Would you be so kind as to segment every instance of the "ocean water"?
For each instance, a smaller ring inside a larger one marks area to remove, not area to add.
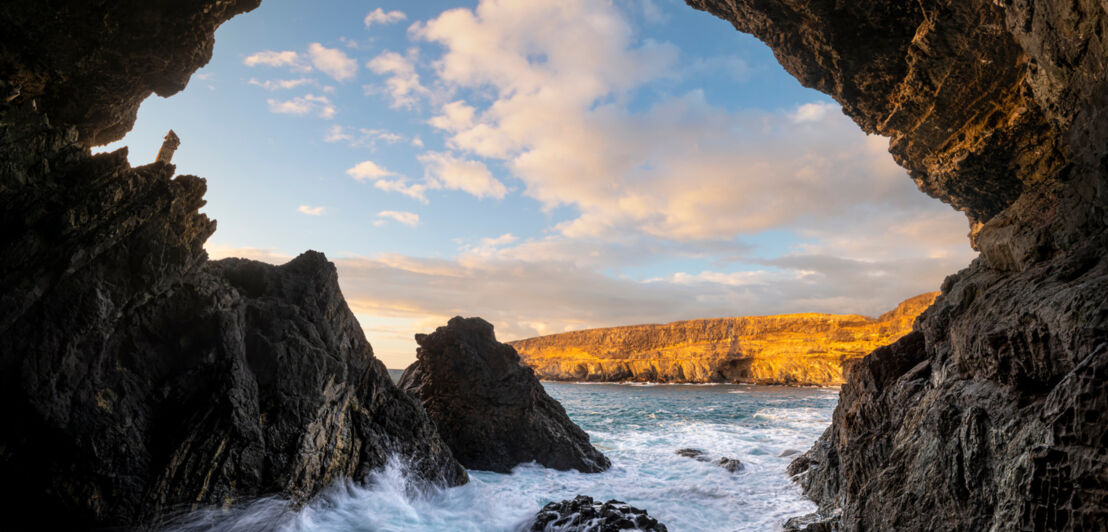
[[[403,459],[396,458],[361,486],[349,482],[332,487],[319,501],[294,513],[281,500],[261,500],[234,512],[199,518],[181,529],[219,528],[300,531],[516,531],[545,504],[584,494],[599,500],[617,499],[646,510],[673,531],[713,531],[779,530],[785,519],[816,510],[784,472],[791,459],[778,456],[787,449],[806,451],[829,423],[839,390],[741,385],[654,385],[543,383],[548,393],[562,403],[570,417],[589,434],[593,443],[613,461],[611,470],[597,474],[555,471],[532,464],[520,465],[510,475],[470,470],[471,482],[461,487],[415,491],[408,486]],[[713,463],[702,462],[674,454],[680,448],[703,449],[711,459],[727,457],[741,459],[746,469],[733,474]]]

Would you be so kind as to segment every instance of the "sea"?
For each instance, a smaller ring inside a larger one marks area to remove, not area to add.
[[[412,489],[403,460],[398,456],[362,483],[344,482],[331,488],[313,504],[292,512],[284,502],[272,499],[259,501],[228,514],[197,519],[180,530],[221,528],[241,530],[426,532],[437,531],[515,532],[525,528],[530,518],[545,504],[585,494],[601,501],[616,499],[645,510],[674,532],[779,531],[786,519],[817,510],[787,475],[788,451],[806,451],[829,424],[839,389],[746,385],[694,385],[543,382],[546,391],[564,406],[570,418],[589,434],[591,442],[613,462],[608,472],[589,474],[551,470],[533,463],[520,465],[507,474],[471,470],[469,484],[450,488]],[[713,462],[722,457],[739,459],[745,468],[733,474]],[[710,461],[701,461],[676,454],[678,449],[702,450]]]

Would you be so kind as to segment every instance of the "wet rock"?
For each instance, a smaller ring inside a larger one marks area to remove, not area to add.
[[[826,516],[816,512],[801,516],[790,518],[783,525],[783,529],[787,532],[833,532],[839,529],[838,516]]]
[[[20,84],[16,97],[0,103],[0,358],[0,400],[5,406],[5,426],[0,436],[0,499],[43,529],[72,530],[106,527],[157,527],[165,515],[202,506],[225,507],[254,497],[276,495],[304,503],[338,477],[360,478],[396,453],[411,461],[416,479],[456,485],[467,478],[419,404],[392,384],[341,295],[334,266],[319,253],[308,252],[280,267],[239,259],[209,262],[202,246],[216,225],[201,212],[206,182],[162,163],[130,167],[125,149],[93,156],[86,145],[117,138],[130,126],[139,101],[152,91],[167,95],[183,87],[190,73],[208,60],[215,26],[258,1],[199,0],[183,2],[93,2],[9,3],[0,9],[0,71]]]
[[[735,473],[743,470],[745,467],[743,463],[740,460],[726,457],[721,457],[716,463],[731,473]]]
[[[537,514],[529,529],[535,532],[615,532],[623,530],[666,532],[667,527],[649,516],[647,511],[636,508],[617,500],[612,500],[602,503],[598,502],[587,496],[580,495],[572,500],[549,503]]]
[[[518,356],[512,347],[496,341],[492,325],[483,319],[455,317],[431,334],[417,334],[417,361],[406,369],[399,382],[400,387],[420,400],[454,455],[466,468],[505,472],[520,464],[535,461],[547,467],[563,470],[574,469],[584,472],[599,472],[610,468],[610,461],[590,444],[588,435],[570,420],[563,407],[547,394],[531,369],[521,365]]]
[[[801,453],[801,451],[794,449],[785,449],[777,456],[783,458],[793,456]]]
[[[675,454],[685,457],[694,459],[705,462],[710,461],[705,452],[699,449],[689,448],[683,448],[676,451],[675,450]]]
[[[688,458],[691,458],[701,462],[712,462],[732,473],[740,471],[745,467],[740,460],[726,457],[721,457],[715,461],[709,457],[705,451],[699,449],[689,448],[683,448],[675,451],[675,454]]]
[[[784,67],[806,85],[830,93],[865,131],[891,137],[890,150],[922,191],[966,213],[979,258],[944,281],[940,297],[915,321],[914,332],[852,364],[830,427],[812,449],[789,467],[825,515],[841,512],[840,527],[847,530],[1101,529],[1108,515],[1108,456],[1106,452],[1108,349],[1108,215],[1108,12],[1095,0],[1059,3],[1045,0],[878,2],[688,0],[693,7],[710,11],[769,44]]]

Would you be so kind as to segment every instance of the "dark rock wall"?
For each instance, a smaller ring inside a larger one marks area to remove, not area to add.
[[[5,28],[0,55],[19,75],[4,82],[30,89],[0,103],[0,403],[6,411],[0,437],[0,495],[12,519],[31,517],[39,528],[156,524],[168,514],[204,505],[227,506],[261,495],[279,494],[301,503],[341,476],[359,478],[394,454],[408,458],[417,479],[454,485],[467,478],[418,403],[393,385],[339,291],[335,269],[321,254],[309,251],[282,267],[235,259],[208,262],[202,246],[216,224],[198,211],[206,188],[203,178],[174,174],[174,166],[158,163],[131,168],[124,150],[92,156],[87,146],[109,132],[129,128],[137,102],[152,90],[173,92],[209,57],[215,25],[245,8],[240,2],[147,3],[127,13],[129,3],[51,2],[49,7],[31,3],[0,5]],[[105,23],[104,41],[91,44],[87,61],[63,62],[56,47],[71,35],[74,45],[100,30]],[[130,40],[119,32],[142,29]]]
[[[406,369],[399,382],[399,387],[419,399],[458,460],[468,468],[508,473],[518,464],[534,461],[547,467],[563,470],[574,469],[584,472],[600,472],[609,469],[610,461],[590,443],[589,436],[570,419],[561,405],[547,394],[531,368],[524,366],[514,348],[496,341],[492,325],[483,319],[455,317],[431,334],[417,334],[417,361]]]
[[[32,1],[6,0],[0,3],[0,20],[4,21],[4,31],[0,32],[0,79],[19,89],[23,99],[36,101],[55,123],[76,125],[81,143],[88,145],[101,145],[120,139],[132,128],[140,103],[152,93],[167,97],[183,89],[194,72],[210,60],[214,44],[214,32],[221,23],[236,15],[256,8],[262,0],[185,0],[163,1],[135,0],[48,0]]]
[[[831,427],[792,469],[826,516],[841,511],[840,526],[846,530],[931,529],[1100,529],[1108,519],[1108,326],[1108,210],[1108,74],[1108,15],[1103,2],[1000,1],[840,2],[817,0],[688,0],[691,6],[712,12],[771,45],[782,64],[803,83],[831,94],[865,131],[891,136],[890,150],[923,191],[968,213],[972,241],[982,256],[944,282],[940,298],[916,321],[915,332],[863,359],[851,370]]]

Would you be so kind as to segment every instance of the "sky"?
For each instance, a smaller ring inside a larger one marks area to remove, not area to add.
[[[239,256],[280,264],[309,249],[323,251],[338,267],[341,288],[378,356],[392,369],[415,361],[414,333],[429,332],[455,315],[480,316],[492,322],[501,341],[594,327],[702,318],[801,312],[880,314],[907,297],[938,289],[942,279],[972,261],[966,217],[920,192],[887,152],[887,138],[865,135],[828,96],[800,86],[758,40],[677,0],[513,0],[390,2],[264,0],[262,6],[219,27],[212,61],[175,97],[147,99],[131,134],[97,152],[127,147],[133,166],[153,162],[165,132],[172,127],[182,140],[174,160],[178,172],[207,178],[206,212],[219,225],[206,247],[212,259]]]

